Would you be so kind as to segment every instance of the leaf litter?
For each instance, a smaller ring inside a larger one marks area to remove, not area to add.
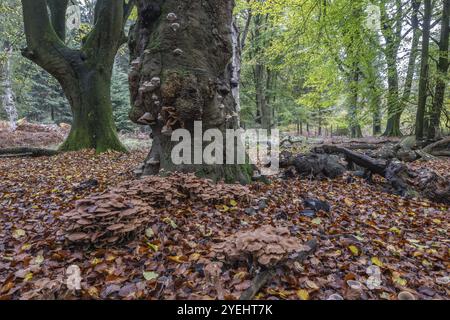
[[[251,286],[253,278],[266,263],[287,261],[277,265],[274,279],[257,294],[256,299],[332,300],[351,299],[449,299],[449,242],[448,235],[449,207],[420,199],[405,199],[386,193],[377,185],[357,179],[350,183],[345,177],[331,181],[312,181],[305,179],[276,180],[270,185],[258,183],[247,187],[219,185],[186,174],[165,178],[154,177],[135,181],[132,172],[145,158],[145,153],[138,151],[127,154],[110,153],[97,155],[90,151],[63,154],[50,158],[30,159],[0,159],[0,299],[236,299]],[[289,255],[314,237],[319,242],[317,251],[302,264],[289,263]],[[306,209],[304,199],[316,199],[332,206],[329,212],[320,210],[312,217],[302,214]],[[271,244],[263,249],[256,238],[261,232]],[[246,254],[237,260],[230,259],[240,250]],[[83,188],[76,188],[89,180],[98,181]],[[76,219],[69,219],[73,213],[82,215]],[[245,248],[237,248],[237,243],[245,243]],[[272,238],[286,246],[270,242]],[[228,254],[223,248],[233,248]],[[98,215],[106,214],[105,220]]]

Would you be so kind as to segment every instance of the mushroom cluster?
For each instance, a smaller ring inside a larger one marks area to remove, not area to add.
[[[84,244],[90,244],[100,247],[124,242],[142,234],[155,217],[155,209],[164,208],[170,205],[176,205],[186,202],[200,202],[204,204],[214,204],[225,203],[229,200],[248,202],[249,189],[243,186],[226,185],[222,183],[216,184],[209,180],[199,178],[192,174],[175,173],[166,177],[150,176],[139,180],[127,181],[105,193],[93,195],[85,199],[77,201],[75,209],[61,216],[64,223],[62,232],[69,243]]]
[[[276,265],[283,261],[287,260],[291,255],[312,249],[302,244],[300,240],[291,236],[288,228],[280,227],[264,226],[252,231],[243,231],[229,237],[223,242],[214,245],[212,249],[217,255],[218,258],[226,257],[230,262],[243,261],[245,262],[252,261],[264,267],[271,267]]]
[[[139,234],[143,233],[150,221],[151,215],[154,211],[153,209],[142,201],[137,199],[129,200],[120,195],[113,192],[108,192],[103,194],[97,195],[78,201],[74,210],[61,216],[65,226],[65,238],[69,243],[84,244],[90,244],[101,247],[100,246],[119,243],[130,239]]]
[[[247,187],[239,185],[229,185],[222,183],[215,184],[211,180],[201,179],[192,174],[173,173],[172,175],[166,177],[152,176],[145,177],[139,180],[129,181],[123,183],[113,190],[115,193],[124,195],[130,198],[134,198],[142,200],[147,204],[156,208],[166,207],[168,205],[175,205],[185,201],[200,201],[206,204],[213,204],[224,203],[228,200],[233,200],[245,202],[248,198],[249,191]]]

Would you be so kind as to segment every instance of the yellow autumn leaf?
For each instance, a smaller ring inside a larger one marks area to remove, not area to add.
[[[235,207],[239,204],[234,200],[233,199],[231,200],[230,201],[230,205],[234,207]]]
[[[178,227],[176,223],[171,219],[168,217],[167,217],[163,219],[163,223],[164,222],[169,225],[173,228],[176,229]]]
[[[288,295],[288,293],[287,292],[282,290],[278,291],[273,289],[267,289],[267,293],[274,296],[277,296],[283,299],[287,299]]]
[[[155,252],[158,252],[159,248],[160,247],[149,242],[147,244],[150,248],[152,250]]]
[[[99,294],[98,289],[94,287],[90,287],[88,290],[88,294],[92,297],[93,297],[97,298]]]
[[[26,282],[32,280],[33,276],[33,274],[34,273],[30,272],[26,274],[24,280]]]
[[[21,229],[17,229],[13,231],[13,237],[16,239],[18,239],[26,235],[26,234],[25,230]]]
[[[401,234],[401,230],[396,227],[393,227],[389,230],[392,232],[396,233],[400,235]]]
[[[407,280],[404,279],[400,277],[397,277],[393,278],[393,281],[398,284],[404,287],[405,286],[407,285]]]
[[[346,198],[345,197],[344,201],[346,205],[350,207],[354,206],[354,204],[350,199]]]
[[[42,255],[38,255],[34,260],[34,263],[38,265],[42,264],[43,261],[44,263],[44,257]]]
[[[298,289],[296,293],[298,297],[302,300],[309,300],[309,294],[307,290],[301,289],[299,291]]]
[[[264,298],[264,294],[262,292],[258,293],[255,297],[255,300],[260,300]]]
[[[198,259],[202,256],[198,253],[194,253],[190,255],[189,260],[191,261],[195,261],[200,260]]]
[[[382,261],[380,261],[378,257],[372,257],[371,260],[373,264],[379,267],[383,267],[384,265]]]
[[[239,279],[244,280],[248,273],[244,271],[242,271],[237,273],[232,277],[235,279]]]
[[[359,254],[359,250],[356,246],[352,245],[351,246],[350,244],[349,249],[353,255],[358,256]]]
[[[145,280],[149,281],[157,279],[159,276],[159,274],[155,272],[143,272],[143,277],[144,275]]]
[[[182,264],[183,263],[185,263],[185,261],[183,261],[181,256],[169,256],[168,259],[174,262]]]
[[[114,255],[110,254],[106,256],[106,260],[107,262],[111,262],[115,260],[116,258]]]
[[[427,267],[432,266],[432,263],[425,259],[422,261],[422,265],[426,266]]]

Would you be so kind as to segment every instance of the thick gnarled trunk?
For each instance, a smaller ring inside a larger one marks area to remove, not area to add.
[[[230,0],[221,1],[139,0],[138,5],[138,14],[139,18],[130,41],[130,48],[132,56],[132,69],[129,76],[133,108],[130,113],[130,118],[136,123],[152,126],[153,145],[147,160],[138,173],[145,175],[151,175],[166,171],[194,172],[198,175],[229,182],[249,182],[251,177],[251,167],[247,165],[174,164],[171,155],[173,148],[178,142],[171,142],[172,133],[177,129],[185,128],[194,136],[194,122],[202,122],[202,133],[209,129],[218,129],[225,135],[225,129],[237,129],[239,120],[235,101],[232,92],[233,85],[232,68],[233,49],[232,40],[232,14],[234,1]],[[206,146],[203,142],[202,149]]]
[[[123,0],[97,0],[95,23],[93,30],[86,36],[80,50],[71,49],[65,45],[65,35],[66,11],[69,0],[22,0],[25,32],[27,41],[27,48],[23,49],[22,54],[45,70],[59,81],[71,106],[73,117],[73,121],[71,131],[67,139],[61,147],[61,151],[73,151],[90,148],[94,148],[98,153],[110,150],[126,151],[125,147],[119,141],[112,115],[112,107],[110,99],[110,86],[113,62],[117,51],[124,42],[123,28],[134,2],[130,0],[126,6]]]

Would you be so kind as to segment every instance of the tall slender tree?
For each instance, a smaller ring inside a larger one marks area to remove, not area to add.
[[[402,18],[403,6],[401,0],[397,0],[395,1],[393,17],[389,17],[387,4],[385,0],[381,0],[382,32],[385,41],[385,47],[382,49],[386,58],[387,68],[388,90],[388,119],[386,129],[384,135],[389,136],[401,136],[400,125],[400,120],[399,91],[399,80],[397,56],[401,44],[403,24]]]
[[[450,0],[443,0],[443,10],[441,20],[441,31],[439,45],[439,59],[437,65],[437,77],[435,89],[433,105],[432,106],[430,122],[427,135],[429,140],[434,140],[440,136],[440,121],[445,97],[446,85],[448,81],[449,55],[450,21],[449,22],[450,10]]]
[[[66,35],[66,12],[69,0],[22,0],[24,24],[27,42],[27,46],[21,54],[40,66],[59,81],[71,106],[73,117],[72,128],[68,137],[60,149],[64,151],[93,148],[100,152],[111,150],[126,151],[118,138],[112,112],[110,93],[112,70],[115,56],[120,46],[126,42],[124,27],[134,5],[134,0],[97,0],[95,7],[94,25],[92,31],[84,38],[80,49],[76,50],[68,47],[65,43]]]
[[[432,5],[431,0],[424,0],[424,14],[422,32],[422,41],[421,64],[420,76],[419,85],[419,94],[417,111],[416,120],[416,139],[419,143],[419,141],[423,140],[424,134],[424,130],[426,107],[428,95],[428,90],[429,62],[429,52],[430,34],[430,30],[432,11]]]

